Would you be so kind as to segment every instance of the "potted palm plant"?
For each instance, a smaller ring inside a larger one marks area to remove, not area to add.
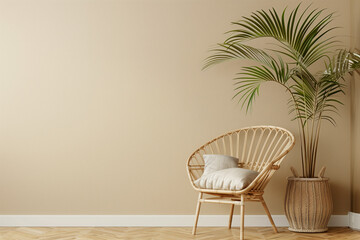
[[[327,230],[327,226],[332,210],[332,202],[328,178],[323,177],[325,168],[321,169],[319,175],[315,173],[321,125],[323,121],[328,121],[335,125],[335,120],[332,115],[342,103],[337,96],[344,93],[344,76],[360,68],[360,55],[345,49],[339,49],[339,42],[330,34],[336,27],[329,27],[334,14],[324,14],[324,10],[311,10],[309,6],[302,11],[299,5],[290,12],[285,10],[279,13],[274,9],[257,11],[237,22],[232,22],[235,28],[227,33],[229,35],[224,42],[218,45],[206,60],[204,68],[229,60],[240,59],[254,60],[258,64],[251,66],[244,66],[235,78],[235,96],[241,105],[248,111],[259,92],[260,86],[266,82],[271,82],[283,88],[289,95],[289,108],[298,124],[301,146],[302,176],[297,175],[296,169],[292,169],[294,176],[288,178],[288,183],[285,201],[285,212],[290,225],[290,230],[301,232],[322,232]],[[265,50],[249,45],[251,40],[266,38],[273,43],[270,48]],[[311,70],[313,65],[320,61],[324,62],[324,70],[320,72]]]

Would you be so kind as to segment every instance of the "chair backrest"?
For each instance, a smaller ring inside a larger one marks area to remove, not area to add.
[[[285,129],[279,127],[269,126],[255,126],[241,129],[224,134],[210,141],[196,150],[190,157],[188,160],[187,165],[188,174],[192,183],[197,179],[200,178],[204,170],[204,163],[203,154],[221,154],[236,157],[239,159],[239,167],[245,168],[260,172],[270,164],[279,166],[285,156],[295,144],[295,139],[292,133]],[[270,178],[274,171],[269,171],[263,180]],[[260,190],[264,188],[266,184],[263,186],[259,186]]]

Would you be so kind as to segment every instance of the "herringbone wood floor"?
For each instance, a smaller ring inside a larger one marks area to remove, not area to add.
[[[53,228],[39,227],[15,227],[13,228],[0,228],[0,240],[31,240],[35,239],[44,240],[96,240],[129,239],[175,240],[192,239],[202,240],[219,239],[226,240],[231,239],[239,239],[239,228],[234,228],[230,230],[223,228],[205,228],[199,227],[197,236],[191,235],[191,228],[184,228],[180,227],[176,228],[127,228],[116,227],[102,228],[86,228],[68,227],[64,228],[60,227]],[[245,239],[249,240],[262,239],[291,240],[322,239],[347,240],[360,239],[360,232],[352,230],[348,228],[330,228],[327,233],[311,233],[307,234],[295,233],[289,231],[285,228],[278,228],[280,233],[274,234],[271,228],[259,228],[245,227]]]

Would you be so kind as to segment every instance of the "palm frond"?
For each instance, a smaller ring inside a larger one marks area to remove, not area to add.
[[[259,90],[262,83],[267,82],[274,82],[286,87],[286,83],[291,77],[292,71],[287,64],[280,59],[278,63],[275,59],[270,66],[260,65],[262,66],[257,66],[243,67],[241,73],[238,73],[238,77],[234,78],[235,82],[235,94],[232,98],[238,98],[238,102],[241,103],[242,108],[246,106],[246,113],[250,110],[253,103],[256,97],[259,93]]]
[[[338,81],[338,80],[343,78],[347,73],[350,73],[360,68],[360,55],[356,53],[353,53],[345,49],[340,49],[336,55],[330,60],[326,63],[325,62],[326,69],[323,74],[321,80],[322,81]]]
[[[220,63],[228,60],[241,59],[249,59],[268,66],[271,66],[273,61],[274,61],[273,57],[264,51],[247,45],[238,43],[234,44],[229,44],[225,43],[223,44],[218,44],[218,48],[211,50],[216,53],[212,55],[205,59],[205,64],[203,68],[204,69],[212,65]]]
[[[245,17],[241,20],[237,22],[232,23],[240,28],[228,32],[233,34],[224,41],[229,45],[243,42],[259,38],[272,38],[279,42],[280,48],[285,51],[279,51],[290,57],[296,61],[300,61],[307,66],[311,65],[327,55],[328,49],[338,42],[330,38],[322,39],[336,28],[327,28],[332,20],[333,14],[331,13],[325,16],[321,16],[325,9],[317,9],[313,10],[305,17],[309,7],[308,7],[301,13],[299,13],[300,4],[286,17],[286,8],[280,15],[274,8],[267,12],[263,10],[252,13],[250,17]],[[273,50],[279,52],[278,48]],[[298,12],[300,15],[298,18]]]

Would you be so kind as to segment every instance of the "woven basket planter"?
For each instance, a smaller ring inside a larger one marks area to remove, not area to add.
[[[288,180],[285,201],[285,213],[290,225],[289,230],[296,232],[324,232],[328,230],[327,225],[331,216],[333,207],[331,192],[328,178],[305,178],[289,177]]]

